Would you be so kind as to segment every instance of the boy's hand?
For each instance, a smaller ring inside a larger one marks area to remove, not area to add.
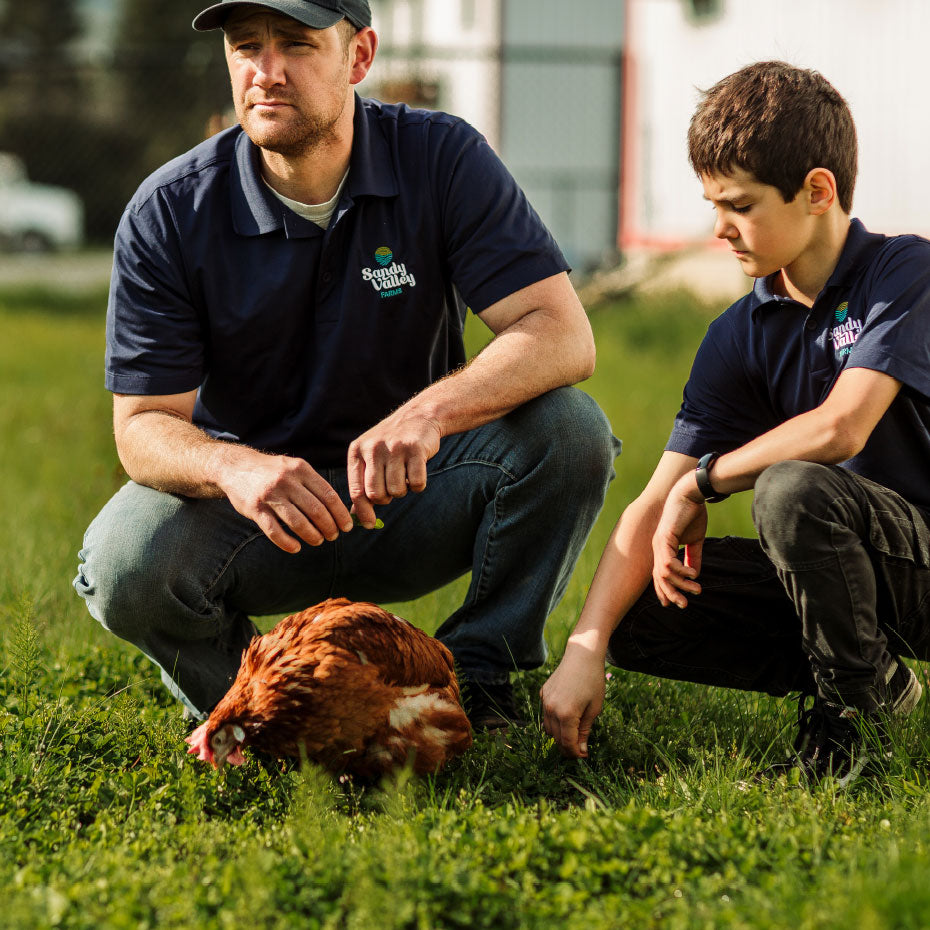
[[[687,605],[685,594],[700,595],[701,587],[695,580],[700,572],[702,549],[707,527],[707,511],[703,496],[697,488],[693,473],[689,472],[677,481],[666,500],[660,520],[652,540],[653,552],[653,581],[657,596],[663,606],[674,605],[684,609]],[[685,546],[685,562],[678,558],[679,548]]]
[[[582,758],[588,755],[587,739],[594,721],[603,708],[605,689],[604,660],[585,648],[575,648],[569,643],[561,663],[540,690],[544,729],[555,741],[564,756]]]

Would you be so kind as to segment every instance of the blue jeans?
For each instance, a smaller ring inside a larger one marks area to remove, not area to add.
[[[207,712],[224,695],[238,670],[242,650],[256,632],[251,616],[297,611],[330,596],[384,602],[414,599],[472,570],[465,602],[443,623],[436,634],[452,652],[464,676],[484,684],[504,682],[512,668],[535,668],[545,660],[544,623],[563,593],[575,563],[601,507],[619,448],[604,414],[589,396],[574,388],[561,388],[531,401],[497,421],[442,441],[439,452],[429,461],[427,489],[378,509],[385,525],[381,530],[356,529],[316,548],[305,544],[297,555],[280,550],[224,499],[189,499],[128,482],[108,503],[87,530],[75,587],[94,618],[117,635],[133,643],[161,668],[164,682],[197,715]],[[345,469],[322,472],[344,501],[348,501]]]

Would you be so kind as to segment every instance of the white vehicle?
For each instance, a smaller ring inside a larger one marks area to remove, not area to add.
[[[77,194],[65,188],[41,184],[33,184],[28,180],[24,163],[16,155],[0,152],[0,249],[37,252],[79,246],[83,238],[83,205]]]

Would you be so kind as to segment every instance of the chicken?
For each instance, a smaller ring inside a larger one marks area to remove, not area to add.
[[[188,737],[189,752],[221,769],[225,761],[238,766],[244,761],[240,747],[250,746],[275,756],[306,757],[332,771],[367,777],[382,775],[409,762],[417,774],[433,773],[472,745],[471,727],[462,707],[451,654],[439,641],[372,603],[331,599],[281,620],[269,633],[255,638],[245,651],[235,683],[203,724]]]

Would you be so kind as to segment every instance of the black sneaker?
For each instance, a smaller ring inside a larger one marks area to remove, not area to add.
[[[898,715],[905,715],[914,710],[922,695],[922,686],[914,672],[902,662],[895,660],[894,664],[887,674],[885,683],[881,690],[881,705],[886,712]]]
[[[888,714],[907,715],[917,706],[923,688],[911,669],[896,660],[882,688],[882,702],[876,711],[870,712],[832,702],[815,695],[811,708],[805,708],[807,695],[800,695],[798,706],[798,733],[790,758],[769,767],[764,774],[774,776],[796,769],[809,780],[817,780],[829,776],[835,777],[841,787],[851,783],[866,769],[890,758],[890,744],[886,726]]]
[[[509,681],[501,684],[482,683],[466,678],[461,683],[463,706],[474,731],[492,731],[515,727],[524,728],[529,725],[517,709],[513,688]]]
[[[769,766],[760,773],[763,778],[771,778],[797,770],[802,777],[812,782],[830,776],[835,777],[840,786],[845,786],[857,778],[867,766],[880,755],[885,755],[884,734],[876,726],[873,716],[845,706],[829,702],[816,695],[810,708],[804,706],[809,695],[801,694],[798,705],[798,733],[790,755],[787,759]],[[868,731],[874,728],[880,747],[878,753],[872,748],[873,734]]]

